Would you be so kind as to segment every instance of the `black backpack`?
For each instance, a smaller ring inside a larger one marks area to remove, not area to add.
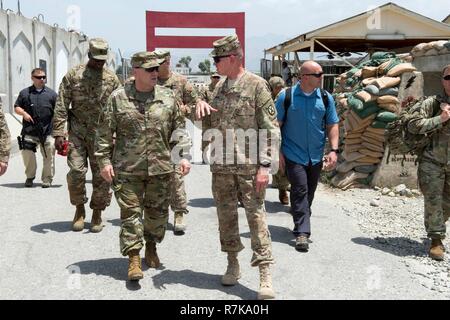
[[[284,114],[283,124],[285,124],[287,120],[288,111],[292,104],[292,87],[289,87],[286,91],[286,93],[284,102],[285,116]],[[328,95],[326,90],[322,89],[320,89],[321,93],[321,96],[326,110],[324,120],[323,119],[324,124],[324,128],[326,128],[326,117],[330,104]]]

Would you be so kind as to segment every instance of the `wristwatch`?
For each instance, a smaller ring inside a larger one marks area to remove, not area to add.
[[[330,152],[333,152],[337,154],[337,155],[340,154],[340,150],[338,149],[331,149]]]
[[[271,167],[271,163],[266,163],[259,165],[264,168],[270,168]]]

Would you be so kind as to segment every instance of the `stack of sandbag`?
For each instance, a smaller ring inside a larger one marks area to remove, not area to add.
[[[344,189],[370,183],[370,179],[381,164],[385,150],[385,130],[389,123],[396,121],[401,109],[401,104],[398,98],[402,73],[415,71],[415,67],[394,55],[396,54],[380,52],[373,55],[372,59],[358,66],[339,77],[338,82],[343,84],[338,90],[346,89],[345,93],[341,90],[336,96],[337,111],[343,115],[343,123],[345,135],[342,160],[337,169],[338,174],[333,178],[332,183],[336,187]]]
[[[413,48],[411,53],[413,57],[432,56],[441,55],[450,53],[450,41],[446,40],[441,40],[439,41],[435,41],[428,43],[422,43],[418,45]]]

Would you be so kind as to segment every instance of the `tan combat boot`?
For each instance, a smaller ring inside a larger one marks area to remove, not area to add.
[[[275,298],[275,294],[273,290],[272,284],[272,280],[270,268],[270,264],[259,265],[260,275],[260,289],[258,293],[258,300],[264,300],[273,299]]]
[[[91,227],[90,231],[93,233],[99,233],[103,230],[102,217],[101,219],[102,211],[100,210],[95,210],[94,209],[91,223]]]
[[[75,216],[73,221],[72,230],[75,232],[79,232],[83,231],[84,227],[84,222],[86,214],[85,211],[84,205],[79,205],[76,207],[76,211]]]
[[[184,213],[182,212],[176,212],[174,218],[174,231],[175,235],[184,235],[186,230],[186,226],[184,223]]]
[[[128,277],[129,281],[137,281],[142,280],[144,276],[142,271],[141,258],[138,250],[133,250],[128,253],[129,258],[129,262]]]
[[[240,265],[239,267],[238,254],[236,253],[228,253],[228,265],[227,270],[225,274],[222,278],[222,285],[227,286],[234,286],[238,284],[238,280],[241,278]]]
[[[441,240],[439,239],[432,239],[432,243],[431,248],[429,254],[430,258],[437,261],[443,261],[445,256],[445,248]]]
[[[159,258],[157,254],[156,243],[154,242],[147,242],[146,244],[145,259],[147,266],[150,268],[158,269],[160,266],[160,262]]]

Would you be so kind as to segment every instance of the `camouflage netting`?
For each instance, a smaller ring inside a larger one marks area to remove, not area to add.
[[[450,52],[450,41],[438,41],[427,44],[421,44],[415,47],[410,55],[397,56],[394,52],[376,52],[370,60],[362,63],[337,78],[334,95],[341,122],[341,146],[344,151],[337,169],[337,173],[331,181],[332,185],[345,190],[351,188],[369,185],[375,173],[382,162],[386,148],[385,143],[385,132],[388,124],[397,120],[402,108],[402,102],[398,97],[401,78],[404,73],[417,71],[411,63],[415,57],[421,56],[446,54]]]

